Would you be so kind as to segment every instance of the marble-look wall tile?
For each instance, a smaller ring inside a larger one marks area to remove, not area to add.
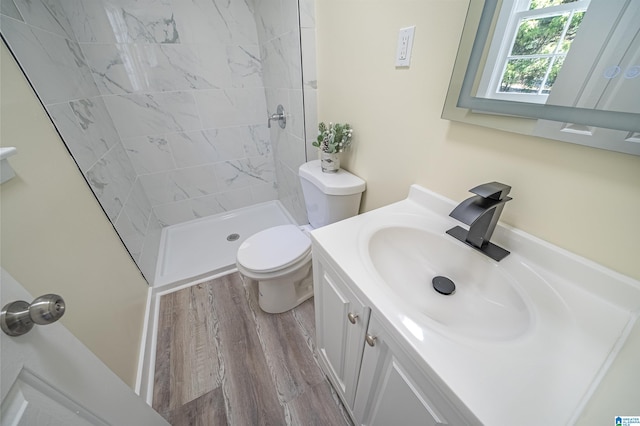
[[[74,41],[28,25],[3,15],[0,19],[0,26],[9,46],[31,82],[37,89],[38,94],[45,105],[55,103],[65,102],[74,99],[95,97],[99,94],[79,45]]]
[[[305,89],[308,88],[317,89],[316,54],[316,33],[314,28],[303,28],[301,31],[302,59],[303,79],[303,85]]]
[[[196,218],[191,205],[191,200],[183,200],[183,201],[155,206],[153,208],[154,213],[157,217],[160,224],[164,227],[192,220]]]
[[[276,200],[278,199],[278,184],[275,182],[271,183],[267,183],[260,185],[255,185],[251,186],[251,190],[252,198],[253,203],[259,203]]]
[[[234,189],[249,186],[275,182],[275,170],[272,156],[259,156],[238,160],[228,161],[221,163],[215,164],[218,185],[223,191],[227,189]]]
[[[178,169],[171,171],[140,176],[140,181],[150,201],[152,206],[156,206],[175,202],[217,193],[219,185],[216,170],[219,163],[200,166]]]
[[[65,144],[73,156],[83,173],[86,173],[89,168],[95,164],[98,160],[109,148],[100,144],[95,144],[95,141],[88,139],[79,124],[73,111],[68,103],[61,103],[47,106],[47,110],[52,118],[56,128],[62,137]]]
[[[13,0],[2,0],[0,3],[0,14],[5,15],[11,18],[24,22],[24,20],[16,6]]]
[[[266,123],[267,117],[267,112],[264,93],[263,89],[228,89],[226,90],[204,90],[195,92],[194,95],[196,99],[204,128],[215,128],[257,124]]]
[[[110,114],[122,138],[150,135],[155,135],[180,131],[198,130],[202,127],[192,92],[170,92],[168,93],[140,94],[106,96],[104,99]]]
[[[175,201],[184,200],[185,196],[180,196],[176,199],[172,198],[171,194],[169,194],[169,189],[170,185],[169,180],[169,176],[170,172],[163,172],[137,176],[151,205],[154,207],[158,205],[165,204]]]
[[[235,190],[222,192],[214,195],[191,199],[191,205],[195,218],[204,217],[248,206],[254,204],[251,193],[251,189],[248,187]]]
[[[83,43],[116,43],[115,33],[120,30],[113,27],[109,19],[110,14],[115,13],[115,8],[110,7],[109,4],[102,0],[59,0],[66,15],[69,21],[74,34],[78,42]],[[118,21],[113,20],[114,24]]]
[[[287,33],[282,36],[267,43],[261,46],[261,55],[263,62],[264,85],[268,88],[287,88],[291,89],[300,88],[302,76],[300,58],[300,40],[297,33]]]
[[[300,16],[300,24],[301,28],[315,28],[315,0],[299,0]]]
[[[162,231],[162,225],[153,211],[152,210],[148,223],[141,253],[137,261],[137,264],[144,276],[151,285],[154,282],[155,278],[157,262],[158,257]]]
[[[308,219],[300,182],[297,170],[292,170],[287,166],[280,162],[276,168],[278,183],[278,198],[293,217],[298,224],[308,224]]]
[[[312,160],[318,157],[312,156],[311,153],[315,154],[316,148],[312,146],[312,142],[315,141],[318,135],[318,124],[319,124],[317,104],[317,90],[305,88],[304,91],[305,126],[305,139],[306,143],[308,160]]]
[[[286,127],[287,132],[302,140],[305,135],[305,122],[304,111],[303,92],[301,88],[296,89],[287,90],[287,96],[288,96],[291,113],[287,128]]]
[[[70,39],[75,39],[70,23],[58,0],[12,0],[19,11],[20,15],[27,24],[50,33],[53,33],[59,36]]]
[[[105,0],[103,4],[104,14],[110,25],[117,43],[180,43],[180,35],[170,0]]]
[[[98,87],[102,94],[119,94],[217,88],[215,72],[206,68],[201,59],[196,49],[192,46],[181,44],[100,44],[91,43],[81,45],[84,51]]]
[[[171,147],[177,167],[187,167],[223,161],[233,159],[244,157],[243,144],[247,134],[251,134],[248,127],[237,127],[235,128],[211,129],[201,131],[184,133],[177,133],[166,135]]]
[[[123,140],[123,144],[132,163],[137,175],[152,173],[162,171],[167,171],[175,169],[175,163],[170,145],[166,137],[160,135],[158,136],[144,136],[133,138],[127,138]]]
[[[174,194],[173,199],[178,199],[180,195],[187,199],[189,199],[217,193],[218,189],[216,169],[216,165],[207,165],[178,169],[172,172],[169,176],[169,189],[170,193]]]
[[[105,104],[103,98],[99,97],[88,99],[71,100],[69,104],[73,111],[82,130],[86,133],[89,138],[101,141],[103,145],[109,148],[117,143],[120,139],[117,131]]]
[[[123,210],[114,222],[114,226],[127,249],[136,262],[139,258],[144,244],[144,233],[146,230],[146,222],[144,225],[143,229],[137,229],[132,220],[128,217],[127,213]]]
[[[298,34],[300,22],[299,17],[298,4],[300,0],[281,0],[281,9],[282,17],[283,33],[287,33],[292,32]]]
[[[262,0],[256,0],[255,10],[257,33],[257,35],[262,44],[266,43],[276,38],[285,32],[282,9],[282,5],[280,1]]]
[[[256,43],[257,37],[255,21],[250,5],[243,1],[215,0],[172,0],[174,14],[181,37],[181,42],[188,43],[201,43],[210,40],[217,40],[223,43],[239,45],[250,43]]]
[[[257,44],[246,44],[237,46],[233,45],[227,46],[227,60],[232,79],[232,87],[241,88],[263,88],[262,73],[262,62],[260,58],[260,51]]]
[[[286,132],[280,139],[280,143],[278,147],[278,161],[284,164],[292,170],[297,170],[301,164],[305,162],[305,145],[304,140]]]
[[[59,0],[62,4],[79,42],[90,43],[180,43],[181,39],[173,8],[169,0]]]
[[[144,237],[150,216],[152,211],[152,207],[138,178],[136,179],[128,198],[124,205],[123,212],[125,212],[131,221],[136,230]]]
[[[243,128],[242,143],[245,156],[249,157],[258,156],[268,156],[272,151],[272,145],[268,126],[265,124],[260,124]]]
[[[87,179],[92,189],[98,198],[102,206],[111,220],[115,221],[123,206],[125,201],[129,195],[135,179],[135,173],[128,160],[127,154],[121,144],[117,144],[90,169],[86,174]]]

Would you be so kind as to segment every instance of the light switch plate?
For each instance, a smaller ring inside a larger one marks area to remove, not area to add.
[[[399,31],[397,50],[396,55],[396,59],[395,63],[396,67],[408,67],[410,64],[411,52],[414,38],[415,26],[403,28]]]

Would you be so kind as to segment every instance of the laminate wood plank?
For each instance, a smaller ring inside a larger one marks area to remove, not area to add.
[[[351,426],[352,423],[348,415],[342,406],[337,395],[328,382],[324,381],[311,388],[306,389],[304,393],[286,404],[290,415],[290,425],[319,426]]]
[[[258,307],[257,282],[242,278],[237,272],[208,282],[192,286],[161,297],[159,320],[153,407],[175,426],[188,425],[337,425],[348,425],[347,415],[317,363],[314,343],[315,325],[313,301],[309,300],[287,313],[275,315],[265,313]]]
[[[161,297],[159,305],[159,310],[157,344],[156,353],[152,407],[157,411],[166,419],[168,420],[171,402],[170,383],[172,374],[171,369],[170,359],[172,339],[172,331],[171,327],[173,315],[173,298]]]
[[[211,315],[211,290],[210,286],[199,284],[190,287],[184,291],[180,291],[166,295],[174,299],[174,307],[172,331],[171,369],[172,373],[171,390],[172,397],[170,409],[174,409],[212,390],[220,385],[221,376],[218,363],[215,320]]]
[[[223,389],[227,403],[227,417],[231,425],[286,425],[284,412],[274,391],[275,387],[269,372],[269,368],[256,331],[252,313],[247,303],[243,284],[238,274],[230,274],[217,279],[213,287],[213,304],[219,323],[219,341],[225,372],[223,380]]]
[[[293,311],[289,311],[279,314],[269,314],[261,310],[257,303],[257,297],[249,297],[249,307],[255,319],[257,332],[272,376],[275,384],[279,400],[283,404],[295,398],[307,389],[316,385],[325,379],[306,342],[306,337],[294,315]],[[250,285],[245,287],[247,292],[255,292],[255,286]]]
[[[208,284],[198,284],[190,288],[190,305],[193,310],[194,321],[192,325],[194,368],[190,376],[194,384],[194,395],[199,395],[221,385],[223,371],[220,365],[218,336],[219,328],[218,319],[212,314],[213,308],[213,295],[212,286]]]
[[[172,410],[168,419],[172,426],[223,426],[228,424],[226,414],[224,396],[221,388],[219,387],[174,410]]]
[[[315,355],[315,343],[316,339],[315,328],[315,318],[314,299],[312,297],[292,310],[295,319],[299,325],[305,337],[306,343],[312,353]]]

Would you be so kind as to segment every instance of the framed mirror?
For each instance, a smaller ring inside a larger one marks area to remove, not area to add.
[[[640,2],[629,0],[471,0],[442,117],[447,119],[636,155],[640,155]]]

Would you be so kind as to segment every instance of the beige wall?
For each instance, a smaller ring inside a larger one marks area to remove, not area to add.
[[[640,157],[617,153],[447,121],[440,118],[466,12],[468,0],[319,0],[317,5],[318,93],[319,120],[328,121],[349,121],[354,127],[354,150],[343,158],[344,167],[365,179],[368,185],[363,206],[365,211],[405,198],[409,185],[416,182],[456,201],[470,196],[467,190],[478,184],[495,180],[512,185],[512,200],[504,209],[502,221],[634,278],[640,279]],[[417,25],[410,69],[395,69],[394,62],[398,30],[408,25]]]
[[[19,152],[8,160],[18,176],[0,186],[1,218],[0,262],[2,266],[34,296],[49,293],[57,293],[63,296],[68,307],[62,321],[65,326],[131,387],[135,384],[139,348],[148,286],[119,239],[15,62],[3,44],[1,62],[1,146],[16,146]]]

